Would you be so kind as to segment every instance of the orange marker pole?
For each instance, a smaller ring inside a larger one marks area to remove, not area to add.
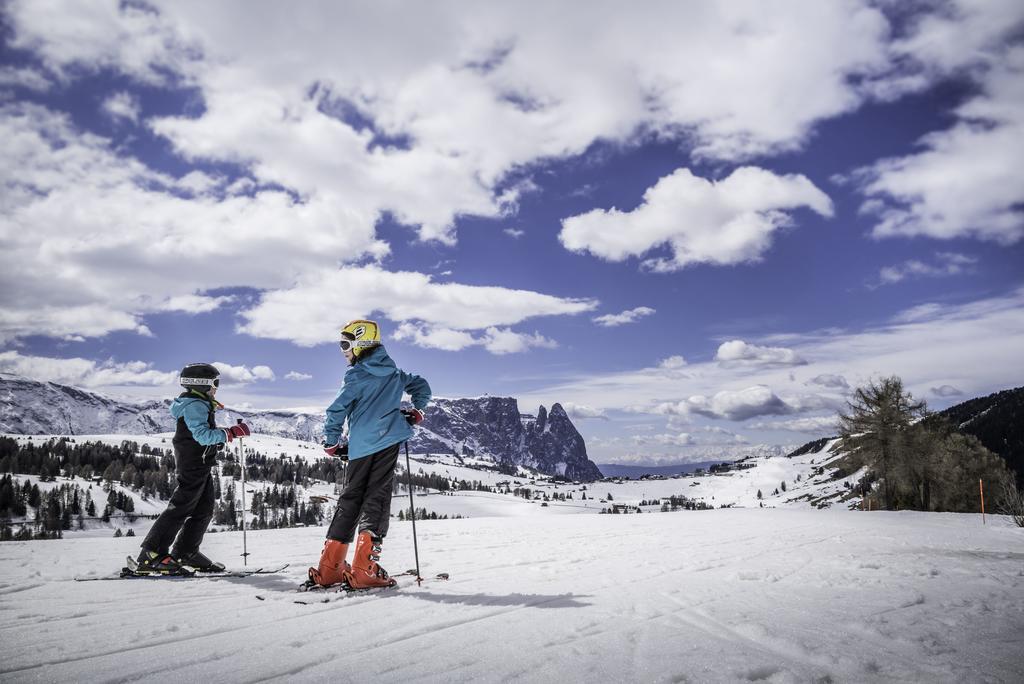
[[[984,497],[983,480],[979,478],[979,488],[981,500],[981,509],[983,522],[983,526],[985,523],[985,510]]]

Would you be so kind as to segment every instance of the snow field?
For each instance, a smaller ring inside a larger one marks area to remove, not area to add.
[[[790,459],[781,457],[751,459],[754,468],[713,475],[641,480],[621,480],[581,484],[555,483],[542,476],[532,477],[526,470],[513,477],[486,468],[490,461],[470,458],[457,459],[449,454],[411,454],[411,464],[414,471],[494,486],[506,481],[510,489],[521,487],[548,495],[572,493],[572,501],[549,501],[547,506],[510,495],[471,491],[454,491],[450,495],[417,490],[417,506],[440,515],[476,517],[481,516],[510,516],[578,513],[598,513],[615,503],[635,506],[641,502],[681,495],[697,500],[703,500],[715,507],[726,506],[752,507],[811,506],[808,500],[843,491],[845,482],[856,483],[861,473],[833,481],[827,467],[823,476],[813,476],[814,469],[833,459],[826,446],[822,451]],[[281,455],[302,459],[323,458],[319,445],[285,438],[256,435],[245,439],[245,446],[273,459]],[[163,449],[171,448],[171,433],[150,435],[81,435],[72,437],[78,441],[97,441],[116,445],[127,440]],[[300,495],[304,500],[311,494],[333,497],[335,493],[333,483],[315,483],[307,491],[300,488]],[[139,496],[124,488],[125,492],[134,495],[137,512],[149,512],[154,505],[159,513],[165,502],[142,502]],[[404,488],[393,500],[392,514],[409,506]],[[270,488],[268,483],[248,481],[247,490]],[[787,482],[787,491],[772,495],[783,480]],[[399,465],[404,473],[405,452],[399,456]],[[226,487],[231,478],[223,478],[221,487]],[[28,440],[26,436],[10,435],[21,441]],[[34,436],[33,440],[44,441],[50,437]],[[763,500],[757,500],[757,490],[762,490]],[[657,505],[644,512],[658,512]],[[227,448],[236,454],[236,445]],[[147,530],[150,522],[141,524]],[[80,535],[77,530],[68,535]],[[131,525],[139,532],[139,525]],[[834,505],[847,506],[837,501]]]
[[[945,514],[856,512],[791,508],[770,510],[735,509],[632,516],[555,515],[498,517],[424,522],[417,527],[423,575],[450,571],[451,582],[429,581],[418,587],[406,577],[398,590],[308,606],[294,605],[291,591],[320,553],[324,527],[249,532],[250,565],[292,563],[282,575],[223,580],[72,582],[72,576],[114,572],[137,547],[135,539],[86,538],[0,544],[0,678],[4,681],[137,681],[154,677],[211,682],[314,681],[570,681],[777,682],[840,681],[1017,682],[1024,674],[1024,533],[1003,518]],[[395,573],[413,565],[410,523],[393,521],[381,562]],[[204,551],[235,566],[240,565],[241,533],[222,533],[208,536]]]

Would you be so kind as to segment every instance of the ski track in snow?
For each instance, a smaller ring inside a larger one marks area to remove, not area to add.
[[[986,527],[973,515],[762,509],[726,509],[641,516],[554,516],[425,521],[417,526],[423,576],[450,571],[450,581],[401,577],[398,590],[342,597],[326,604],[296,605],[294,589],[319,554],[324,527],[250,532],[251,565],[292,564],[280,575],[179,581],[73,582],[74,576],[115,572],[139,539],[91,538],[0,544],[0,681],[137,682],[157,677],[202,682],[387,681],[468,681],[841,682],[1024,682],[1024,533],[1004,518],[990,517]],[[410,525],[396,521],[385,545],[383,563],[397,573],[413,565]],[[203,550],[235,567],[242,540],[239,533],[209,534]]]

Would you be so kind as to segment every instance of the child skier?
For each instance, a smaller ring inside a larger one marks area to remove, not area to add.
[[[194,571],[205,572],[223,571],[225,566],[210,559],[198,550],[214,510],[214,487],[211,469],[220,450],[235,438],[251,435],[248,426],[242,422],[226,428],[218,428],[215,423],[215,410],[224,406],[214,399],[219,383],[219,371],[212,365],[204,363],[188,364],[182,371],[179,380],[185,391],[173,401],[170,410],[177,422],[173,443],[175,455],[177,486],[165,510],[157,519],[143,542],[138,561],[139,569],[144,572],[166,574],[190,574]]]
[[[340,346],[349,364],[341,391],[327,410],[323,446],[327,454],[348,459],[344,486],[317,568],[309,568],[307,586],[328,586],[345,581],[354,589],[394,586],[395,582],[379,564],[382,542],[388,531],[393,478],[401,444],[412,436],[411,426],[420,422],[432,393],[426,380],[398,369],[382,345],[377,322],[356,319],[342,329]],[[347,550],[358,526],[358,537],[351,567],[346,561]],[[414,409],[404,411],[400,408],[403,391],[411,396]],[[342,427],[347,417],[349,425],[349,442],[341,443]]]

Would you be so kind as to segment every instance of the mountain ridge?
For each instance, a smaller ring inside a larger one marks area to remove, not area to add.
[[[536,415],[521,413],[516,398],[486,396],[472,399],[435,398],[427,408],[424,419],[410,441],[410,448],[419,452],[439,452],[470,455],[488,458],[499,464],[526,466],[546,474],[563,476],[568,479],[593,481],[602,477],[600,470],[588,457],[584,440],[561,405],[555,402],[549,410],[541,405]],[[0,373],[0,431],[16,434],[145,434],[174,431],[175,422],[169,411],[170,399],[135,402],[118,400],[91,391],[51,382],[43,382]],[[320,442],[324,421],[324,412],[294,409],[239,411],[226,408],[227,422],[242,416],[256,433],[305,441]]]

